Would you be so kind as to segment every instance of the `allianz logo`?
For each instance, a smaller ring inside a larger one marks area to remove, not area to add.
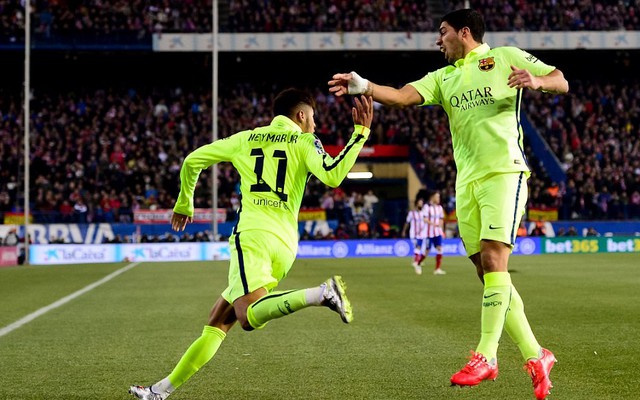
[[[298,248],[298,254],[305,256],[332,256],[332,248],[328,246],[301,245]]]

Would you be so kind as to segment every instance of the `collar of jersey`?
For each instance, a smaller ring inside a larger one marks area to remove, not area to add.
[[[480,55],[482,55],[486,53],[490,50],[490,46],[486,43],[483,43],[468,53],[464,58],[458,60],[453,64],[457,67],[459,67],[463,65],[467,62],[475,58]]]
[[[298,132],[302,132],[302,130],[299,125],[298,125],[288,117],[281,115],[275,116],[271,123],[272,126],[276,125],[288,128],[291,130]]]

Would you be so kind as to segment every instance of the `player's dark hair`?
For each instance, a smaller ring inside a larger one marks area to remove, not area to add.
[[[481,14],[472,9],[460,9],[448,13],[441,18],[441,23],[446,22],[454,28],[456,32],[465,27],[468,27],[474,40],[479,43],[483,43],[483,37],[485,33],[485,23]]]
[[[315,100],[311,94],[302,90],[294,88],[289,88],[280,92],[275,98],[273,102],[273,111],[274,115],[281,115],[289,117],[293,117],[297,111],[298,107],[303,104],[308,105],[315,110],[316,106]]]

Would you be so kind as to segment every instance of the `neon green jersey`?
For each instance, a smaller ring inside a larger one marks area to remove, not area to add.
[[[457,171],[457,185],[463,185],[492,173],[519,171],[529,171],[524,154],[522,128],[520,124],[520,110],[522,91],[508,86],[508,77],[512,71],[511,66],[530,71],[535,76],[545,75],[553,71],[555,67],[547,65],[528,53],[516,47],[500,47],[492,49],[486,44],[482,44],[454,64],[437,70],[410,84],[420,93],[424,100],[423,105],[442,105],[448,116]]]
[[[335,159],[325,153],[322,143],[314,134],[303,133],[298,125],[285,116],[276,116],[269,125],[241,132],[196,149],[185,158],[180,174],[181,189],[173,211],[191,217],[194,211],[193,195],[200,172],[215,163],[227,161],[232,163],[240,175],[241,206],[234,233],[249,230],[261,230],[271,232],[280,238],[296,253],[298,240],[298,215],[308,178],[313,174],[328,186],[338,187],[354,164],[360,151],[369,135],[369,128],[357,124],[348,143]]]

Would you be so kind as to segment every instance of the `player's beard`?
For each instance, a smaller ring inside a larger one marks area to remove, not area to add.
[[[464,52],[463,47],[461,43],[451,43],[443,46],[443,50],[446,60],[451,64],[453,64],[464,56]]]

